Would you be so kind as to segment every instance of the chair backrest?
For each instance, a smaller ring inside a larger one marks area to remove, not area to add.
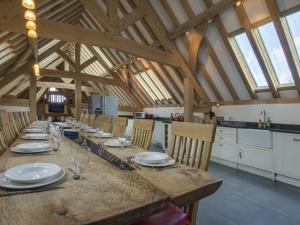
[[[9,119],[8,113],[6,112],[1,112],[0,114],[1,126],[3,133],[5,144],[8,146],[13,143],[13,142],[16,138],[17,137],[15,132],[13,131],[12,124]]]
[[[22,124],[23,128],[27,126],[25,125],[27,125],[25,120],[24,113],[23,112],[19,112],[20,118],[20,120]]]
[[[88,126],[93,127],[95,123],[95,114],[91,114],[89,115]]]
[[[7,150],[7,147],[4,140],[3,132],[0,127],[0,156],[5,150],[6,148]]]
[[[128,122],[128,118],[126,117],[117,117],[114,121],[113,129],[112,133],[113,137],[120,137],[124,136]]]
[[[113,117],[108,115],[99,115],[98,118],[98,125],[99,129],[105,132],[111,132],[112,127],[112,123]]]
[[[79,122],[83,123],[86,116],[86,113],[82,112],[81,111]]]
[[[154,125],[154,120],[142,119],[134,119],[133,124],[133,131],[131,141],[132,144],[136,146],[140,147],[144,149],[149,149],[151,142],[153,133]]]
[[[198,168],[207,171],[211,153],[212,143],[214,139],[215,133],[215,124],[205,124],[186,122],[172,122],[172,136],[168,151],[169,155],[173,158],[178,162],[185,165]]]
[[[19,135],[19,130],[14,116],[13,112],[8,112],[8,116],[11,123],[12,131],[16,137],[17,136]]]
[[[20,113],[18,112],[13,112],[13,115],[15,122],[17,128],[19,133],[21,132],[24,127],[23,123],[22,122],[20,117]]]
[[[30,124],[29,115],[28,116],[28,111],[23,111],[25,112],[21,112],[23,113],[23,117],[26,124],[26,126]]]
[[[82,123],[88,125],[89,121],[89,118],[90,116],[87,112],[85,115]]]
[[[76,108],[70,108],[71,113],[72,117],[76,118],[74,117],[76,117],[75,114],[76,116],[75,109]]]

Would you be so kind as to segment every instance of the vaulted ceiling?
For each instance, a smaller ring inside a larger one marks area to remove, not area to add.
[[[299,1],[294,0],[162,0],[37,0],[37,31],[38,35],[37,46],[33,46],[26,34],[23,15],[25,11],[18,0],[1,0],[0,8],[0,97],[11,95],[19,97],[29,88],[29,75],[32,71],[34,47],[38,49],[38,60],[42,71],[37,83],[38,88],[38,100],[49,87],[75,90],[74,77],[80,77],[85,81],[82,90],[88,96],[93,93],[118,96],[119,105],[125,108],[137,108],[157,106],[183,106],[185,96],[184,81],[187,77],[194,93],[193,102],[195,107],[214,104],[236,104],[264,102],[281,102],[286,101],[299,102],[300,87],[298,45],[294,42],[297,37],[293,35],[287,16],[295,13],[300,10]],[[278,42],[277,53],[284,58],[282,62],[287,68],[279,67],[268,52],[268,46],[263,36],[264,26],[273,22],[270,27],[275,30],[276,39],[270,41]],[[80,55],[80,65],[75,65],[76,55]],[[283,75],[286,71],[290,72],[284,78]],[[54,82],[52,77],[59,77]]]

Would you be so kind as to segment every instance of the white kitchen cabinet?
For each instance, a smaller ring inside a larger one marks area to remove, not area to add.
[[[232,162],[236,162],[236,144],[220,143],[213,143],[212,152],[211,156],[214,157],[225,160]]]
[[[274,142],[275,164],[275,169],[276,173],[290,177],[298,179],[300,179],[300,134],[280,133],[274,132]]]
[[[268,148],[261,148],[253,146],[243,145],[239,144],[238,147],[238,153],[237,162],[240,164],[248,166],[267,171],[272,172],[274,171],[273,154],[273,150]]]
[[[217,127],[216,131],[215,138],[214,142],[221,143],[227,143],[236,144],[237,140],[237,136],[236,129],[234,128],[221,127]]]

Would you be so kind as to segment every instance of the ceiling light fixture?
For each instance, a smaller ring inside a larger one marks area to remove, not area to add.
[[[35,9],[35,4],[33,0],[22,0],[22,5],[24,8],[31,9]]]
[[[37,38],[37,34],[35,30],[29,30],[28,33],[28,37],[35,39]]]
[[[36,30],[36,23],[33,21],[27,21],[26,24],[26,28],[29,30]]]
[[[240,6],[241,5],[241,1],[237,1],[236,4],[236,6]]]
[[[28,10],[25,11],[24,18],[27,20],[31,21],[35,21],[36,20],[36,16],[34,11],[28,9]]]
[[[34,73],[35,76],[38,77],[40,76],[40,69],[38,64],[36,62],[33,67]]]

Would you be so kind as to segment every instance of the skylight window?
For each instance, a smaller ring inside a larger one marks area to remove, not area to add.
[[[268,56],[273,68],[279,84],[291,84],[293,83],[293,79],[283,50],[275,29],[273,23],[269,23],[259,27],[258,30],[262,41]]]
[[[245,33],[241,33],[241,34],[235,36],[234,39],[235,40],[239,50],[245,63],[248,68],[251,75],[257,87],[264,87],[268,86],[265,77],[257,59],[249,41],[246,34]]]
[[[300,12],[297,12],[287,16],[286,19],[292,37],[297,51],[298,57],[300,60],[300,31],[299,27],[300,21]]]
[[[168,100],[172,98],[168,91],[166,89],[160,81],[156,75],[153,71],[149,69],[149,70],[136,74],[136,77],[138,81],[141,85],[146,91],[149,94],[153,101],[159,101]]]

